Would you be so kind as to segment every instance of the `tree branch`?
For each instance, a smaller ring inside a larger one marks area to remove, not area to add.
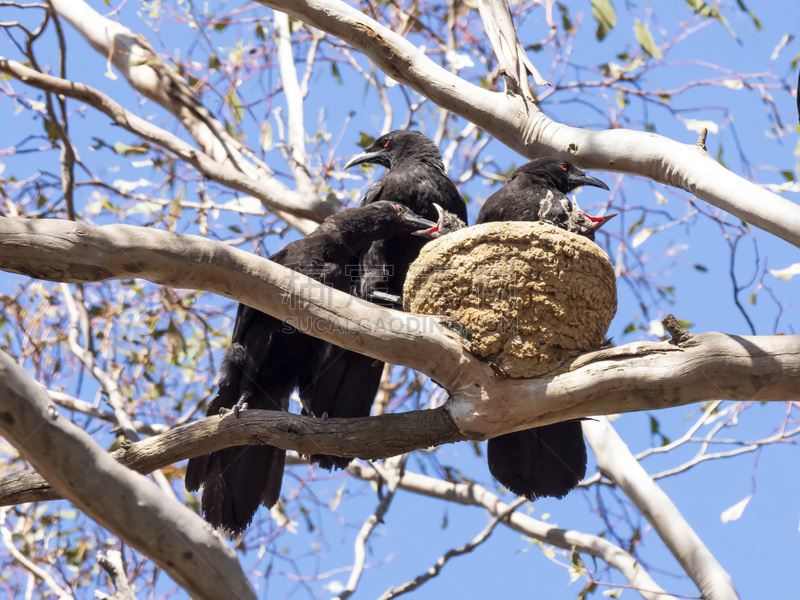
[[[734,174],[692,143],[684,144],[651,133],[618,129],[599,131],[589,131],[554,122],[522,96],[490,91],[469,83],[433,62],[409,41],[339,0],[255,0],[261,4],[280,10],[308,24],[338,37],[363,53],[380,69],[395,80],[408,86],[442,107],[467,119],[525,157],[551,155],[570,160],[582,168],[629,173],[682,189],[800,248],[800,206]]]
[[[615,482],[633,502],[653,527],[673,555],[700,590],[702,597],[707,600],[738,600],[738,596],[729,575],[717,561],[666,494],[661,490],[633,456],[605,417],[594,421],[584,421],[583,431],[596,457],[599,470]]]
[[[315,227],[315,223],[333,212],[334,208],[320,199],[313,188],[302,187],[300,193],[291,190],[273,176],[268,165],[253,155],[246,147],[229,135],[225,128],[201,102],[195,90],[168,65],[161,60],[144,36],[135,34],[122,24],[103,17],[82,0],[49,0],[54,11],[65,20],[98,52],[119,70],[134,89],[160,105],[178,118],[209,158],[221,168],[238,172],[262,192],[253,195],[300,231],[307,233]]]
[[[451,393],[446,407],[460,431],[469,437],[486,438],[517,430],[591,415],[657,409],[716,399],[776,401],[796,400],[800,386],[800,336],[737,336],[711,332],[682,338],[682,342],[637,343],[583,355],[546,376],[535,379],[498,379],[489,365],[468,354],[453,332],[440,326],[437,319],[389,310],[351,297],[274,263],[223,244],[193,236],[122,225],[90,227],[64,220],[0,219],[0,269],[48,280],[75,282],[139,277],[161,285],[210,291],[234,299],[272,315],[316,337],[389,363],[406,365],[426,374]]]
[[[92,227],[63,220],[35,220],[0,218],[0,268],[37,278],[72,283],[116,279],[141,278],[158,284],[190,289],[204,289],[244,303],[290,323],[299,329],[348,349],[367,354],[386,362],[403,364],[422,370],[448,388],[462,360],[472,361],[461,348],[454,334],[438,324],[436,319],[385,309],[325,286],[296,272],[241,250],[196,236],[166,232],[148,228],[120,225]]]
[[[500,522],[521,534],[569,551],[575,551],[601,559],[628,579],[632,587],[647,600],[677,600],[662,589],[650,576],[643,566],[630,553],[601,537],[555,526],[551,523],[535,519],[519,511],[514,511]],[[397,487],[410,492],[468,506],[482,507],[491,515],[496,518],[507,512],[512,505],[501,502],[497,496],[476,483],[454,483],[416,473],[405,471]],[[377,471],[369,465],[354,463],[348,469],[348,473],[360,479],[368,481],[379,481],[380,477]]]
[[[299,189],[303,190],[305,196],[312,196],[316,194],[316,188],[306,168],[305,140],[306,136],[303,115],[303,97],[297,77],[292,48],[289,17],[284,13],[275,10],[273,20],[281,78],[287,107],[287,137],[289,149],[289,155],[288,160]]]
[[[43,391],[8,354],[0,352],[0,396],[3,400],[0,416],[0,431],[60,493],[93,519],[154,560],[180,585],[196,598],[256,597],[237,560],[234,550],[225,544],[199,516],[161,491],[142,476],[118,464],[84,432],[58,414]]]
[[[416,450],[467,439],[455,426],[444,407],[435,409],[363,418],[325,420],[277,411],[251,410],[242,411],[238,417],[232,413],[222,418],[214,416],[173,428],[169,432],[127,445],[109,455],[126,467],[145,474],[183,460],[233,446],[252,444],[267,444],[308,455],[320,453],[362,458],[367,460],[384,459]],[[61,497],[48,488],[45,480],[28,471],[0,477],[0,506]]]
[[[210,158],[176,136],[156,126],[126,110],[109,97],[99,91],[82,84],[40,73],[17,62],[0,57],[0,72],[6,73],[33,87],[83,101],[112,118],[120,126],[144,139],[160,146],[194,167],[205,176],[233,189],[256,197],[269,207],[277,211],[291,212],[309,220],[309,226],[298,226],[301,231],[308,232],[317,225],[310,220],[321,220],[316,208],[305,208],[296,203],[290,195],[284,195],[270,192],[270,188],[258,180],[251,178],[228,165],[223,165]]]
[[[435,409],[357,419],[318,419],[279,412],[252,410],[222,418],[210,417],[129,446],[113,455],[124,464],[143,473],[225,447],[248,444],[268,444],[307,455],[320,453],[367,459],[380,459],[431,446],[474,438],[493,437],[512,431],[566,419],[601,414],[657,409],[721,397],[781,400],[796,398],[800,373],[800,341],[797,336],[749,338],[746,346],[723,334],[713,333],[692,336],[692,350],[639,353],[642,344],[634,343],[616,349],[585,354],[559,372],[530,380],[493,380],[480,390],[487,403],[473,406],[465,398],[452,396],[445,406]],[[0,479],[0,505],[49,498],[40,481],[24,473]],[[647,348],[669,346],[665,344],[648,344]],[[769,352],[777,354],[771,362]],[[530,417],[524,423],[521,415]]]

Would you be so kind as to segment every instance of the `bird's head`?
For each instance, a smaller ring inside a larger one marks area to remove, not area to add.
[[[387,232],[392,234],[401,233],[409,233],[429,238],[435,237],[435,233],[440,224],[423,218],[404,205],[399,203],[387,201],[378,201],[367,205],[350,210],[359,211],[360,218],[366,223],[360,226],[364,229],[369,228],[383,234]]]
[[[345,169],[361,164],[378,164],[390,169],[394,168],[401,162],[408,159],[427,161],[444,171],[439,151],[435,144],[426,136],[418,131],[406,130],[395,130],[380,137],[362,153],[353,157],[344,165]]]
[[[610,189],[604,182],[587,174],[567,161],[555,158],[541,158],[530,162],[519,168],[517,172],[545,182],[562,193],[567,194],[582,186],[593,186],[608,190]]]

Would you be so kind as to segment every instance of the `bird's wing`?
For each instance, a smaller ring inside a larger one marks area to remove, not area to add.
[[[259,311],[241,303],[239,303],[236,316],[231,341],[232,344],[241,342],[243,338],[254,318]]]
[[[379,180],[379,181],[372,185],[366,193],[361,201],[360,206],[364,206],[380,200],[383,193],[384,188],[383,184],[383,180]]]

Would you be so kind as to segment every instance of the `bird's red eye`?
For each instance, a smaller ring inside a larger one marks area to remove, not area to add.
[[[563,162],[559,165],[563,171],[567,171],[568,170],[568,166],[567,163]]]
[[[382,145],[383,148],[387,148],[389,145],[389,141],[387,140],[388,141],[384,141]]]
[[[398,215],[402,215],[404,212],[405,208],[403,205],[399,204],[397,204],[396,206],[395,204],[396,211]]]

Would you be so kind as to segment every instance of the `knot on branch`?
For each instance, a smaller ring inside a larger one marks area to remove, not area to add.
[[[688,331],[677,319],[674,315],[670,313],[662,320],[662,324],[671,337],[673,343],[679,346],[686,345],[690,340],[692,336]]]

